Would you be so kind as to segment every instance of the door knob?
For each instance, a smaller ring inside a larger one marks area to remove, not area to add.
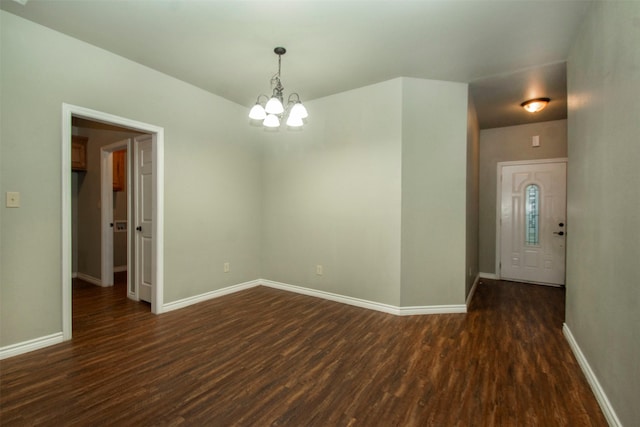
[[[558,232],[554,232],[552,233],[560,236],[563,236],[564,234],[564,232],[562,231]]]
[[[138,231],[142,231],[142,227],[141,226],[137,226],[136,229]]]

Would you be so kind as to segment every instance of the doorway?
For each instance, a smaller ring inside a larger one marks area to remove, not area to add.
[[[501,279],[560,286],[565,284],[566,222],[566,171],[567,159],[551,159],[529,162],[506,162],[498,163],[498,169],[497,244],[497,270]]]
[[[102,281],[105,286],[113,286],[117,249],[125,253],[124,263],[127,267],[127,295],[130,299],[152,302],[152,293],[153,281],[151,274],[153,239],[153,209],[152,205],[154,180],[153,165],[153,136],[148,134],[141,134],[100,147],[101,173],[101,261]],[[124,197],[119,197],[128,207],[124,211],[120,209],[120,216],[118,220],[116,201],[120,192],[124,192]],[[120,237],[125,232],[126,239]],[[121,243],[118,248],[118,236]],[[123,257],[119,256],[122,264]]]
[[[149,262],[144,267],[152,284],[150,295],[151,311],[156,314],[162,313],[163,289],[163,193],[164,130],[160,127],[81,107],[68,104],[62,104],[62,172],[62,230],[62,311],[63,339],[68,340],[72,338],[72,270],[71,266],[72,254],[71,236],[72,220],[71,197],[71,144],[72,122],[73,118],[82,118],[139,132],[148,134],[150,148],[148,154],[152,160],[151,164],[152,172],[148,181],[149,217],[152,219],[149,232],[152,237],[148,243]],[[135,174],[136,166],[131,174]]]

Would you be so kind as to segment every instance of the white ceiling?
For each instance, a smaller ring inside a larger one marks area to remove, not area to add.
[[[574,36],[591,2],[584,0],[470,0],[342,0],[253,1],[237,0],[29,0],[25,6],[13,0],[0,0],[2,9],[85,41],[185,81],[240,104],[251,106],[259,93],[269,92],[269,79],[277,69],[277,56],[272,52],[275,46],[285,46],[288,53],[282,57],[282,80],[286,93],[298,91],[303,101],[317,98],[402,76],[463,82],[470,82],[482,129],[566,117],[566,83],[564,63]],[[518,104],[526,99],[541,96],[553,98],[547,113],[523,114]]]

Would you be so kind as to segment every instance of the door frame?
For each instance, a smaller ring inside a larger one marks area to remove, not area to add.
[[[101,147],[100,151],[101,189],[101,280],[102,286],[113,286],[113,275],[114,271],[113,264],[114,234],[113,201],[113,151],[126,150],[125,163],[126,167],[127,207],[127,280],[128,288],[127,295],[133,299],[137,299],[137,293],[132,294],[129,287],[130,281],[130,267],[132,262],[130,249],[131,245],[131,234],[129,228],[131,221],[134,207],[131,202],[131,195],[132,195],[130,183],[130,161],[131,139],[129,138]]]
[[[506,166],[532,165],[536,164],[557,163],[566,163],[568,166],[568,158],[562,158],[540,159],[536,160],[506,161],[497,163],[496,178],[496,225],[495,248],[495,265],[496,279],[501,280],[501,236],[502,232],[501,221],[502,189],[502,168]],[[566,265],[566,258],[565,260],[565,267]]]
[[[62,103],[62,136],[61,140],[62,150],[61,166],[62,188],[62,222],[61,226],[62,236],[61,260],[62,264],[62,324],[63,340],[70,340],[72,336],[72,249],[71,168],[71,149],[72,117],[78,117],[130,129],[152,135],[153,159],[152,210],[153,223],[152,262],[152,278],[153,282],[151,308],[152,313],[159,314],[163,312],[163,300],[164,210],[164,129],[161,127],[102,112],[70,104]]]

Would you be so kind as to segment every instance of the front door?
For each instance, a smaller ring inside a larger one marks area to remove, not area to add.
[[[152,199],[153,172],[152,167],[152,135],[146,135],[135,138],[136,146],[136,175],[135,179],[136,197],[136,215],[135,260],[136,266],[135,270],[136,282],[139,293],[139,299],[148,302],[152,302],[152,240],[153,236],[152,229],[153,220]]]
[[[543,163],[508,165],[501,166],[500,240],[500,276],[504,279],[526,282],[560,285],[564,285],[565,281],[566,195],[566,160]]]

